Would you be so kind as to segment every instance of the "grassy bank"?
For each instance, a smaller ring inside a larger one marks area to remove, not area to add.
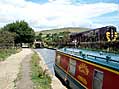
[[[2,61],[6,59],[6,58],[12,54],[14,54],[21,51],[21,49],[0,49],[0,61]]]
[[[35,86],[35,89],[51,89],[51,84],[50,86],[51,82],[51,79],[49,75],[47,73],[46,75],[42,68],[39,64],[39,59],[40,61],[38,54],[36,53],[34,53],[32,57],[32,58],[31,62],[30,60],[32,73],[31,74],[32,80]]]

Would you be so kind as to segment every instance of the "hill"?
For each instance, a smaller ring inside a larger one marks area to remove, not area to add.
[[[66,28],[61,28],[48,30],[41,31],[37,31],[36,34],[37,35],[40,33],[45,34],[43,35],[51,33],[52,34],[62,32],[71,32],[72,33],[77,32],[81,32],[89,30],[89,28],[85,28],[75,27],[70,27]]]

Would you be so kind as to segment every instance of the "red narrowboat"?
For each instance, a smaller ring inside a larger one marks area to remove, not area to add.
[[[56,51],[56,57],[55,62],[54,69],[56,76],[58,76],[69,88],[74,89],[119,89],[119,54],[108,53],[93,51],[86,50],[80,49],[68,48],[64,48]]]

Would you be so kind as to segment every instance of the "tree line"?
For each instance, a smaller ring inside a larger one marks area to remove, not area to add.
[[[36,36],[36,40],[39,41],[43,42],[45,46],[59,47],[67,46],[68,44],[69,42],[70,44],[70,35],[69,37],[70,32],[69,31],[66,31],[57,33],[50,34],[52,33],[47,34],[43,35],[45,34],[40,33]]]
[[[28,43],[32,45],[34,41],[35,37],[35,33],[33,29],[29,26],[27,22],[23,21],[15,21],[17,22],[10,23],[5,25],[4,27],[0,28],[0,48],[9,48],[14,46],[18,46],[18,44],[21,48],[22,44],[23,43]]]

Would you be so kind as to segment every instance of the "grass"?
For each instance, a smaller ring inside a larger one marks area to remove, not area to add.
[[[6,58],[12,54],[14,54],[21,51],[21,49],[15,49],[11,48],[13,49],[0,49],[0,61],[4,61]]]
[[[55,29],[45,30],[38,32],[39,31],[35,32],[37,36],[40,32],[41,33],[44,35],[51,33],[52,34],[62,32],[66,32],[64,31],[68,32],[66,31],[71,32],[83,32],[89,30],[89,28],[75,27],[69,27],[65,28],[59,28]]]
[[[51,82],[51,79],[49,75],[44,73],[44,72],[42,68],[39,64],[39,59],[40,61],[38,54],[36,53],[34,53],[32,57],[32,60],[30,61],[31,65],[31,77],[33,82],[35,86],[34,88],[37,89],[51,89],[51,84],[50,86]]]

